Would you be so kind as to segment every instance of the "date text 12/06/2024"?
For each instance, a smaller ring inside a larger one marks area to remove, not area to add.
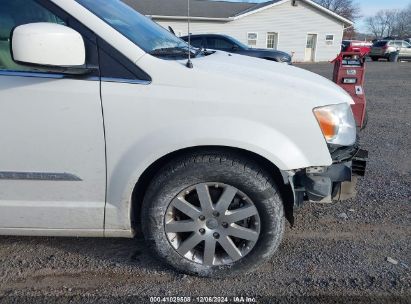
[[[254,297],[242,296],[224,297],[212,296],[206,297],[208,296],[192,297],[173,297],[171,296],[163,297],[150,297],[150,303],[257,303],[257,299]]]

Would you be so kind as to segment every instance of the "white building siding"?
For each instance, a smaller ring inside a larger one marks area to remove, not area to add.
[[[231,35],[247,45],[247,32],[258,32],[257,48],[266,48],[266,40],[268,32],[274,32],[278,33],[278,49],[289,53],[293,53],[293,61],[298,62],[305,61],[305,51],[307,35],[309,33],[317,34],[317,43],[316,48],[315,61],[328,61],[334,59],[340,51],[344,26],[342,22],[319,10],[303,2],[299,2],[297,7],[291,5],[291,1],[281,4],[230,22],[200,21],[191,21],[190,30],[192,34],[217,33]],[[187,23],[183,20],[166,20],[162,19],[156,21],[167,29],[169,25],[175,30],[176,34],[187,35]],[[330,34],[334,35],[334,40],[332,45],[326,45],[326,35]]]

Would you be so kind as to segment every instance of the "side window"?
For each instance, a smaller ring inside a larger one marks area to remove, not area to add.
[[[10,48],[11,42],[11,33],[14,27],[28,23],[43,22],[59,23],[60,24],[65,25],[64,21],[56,16],[33,0],[0,0],[0,70],[17,71],[27,71],[36,70],[36,69],[23,66],[16,64],[12,59]]]
[[[409,48],[411,45],[405,41],[402,42],[402,47],[407,48]]]
[[[234,45],[228,41],[224,39],[218,38],[207,38],[207,44],[208,48],[220,50],[230,50],[232,49]]]
[[[192,38],[190,39],[191,45],[197,48],[200,48],[204,46],[203,44],[203,40],[202,37],[198,37],[196,38]]]
[[[61,24],[69,27],[81,34],[84,41],[86,52],[86,65],[94,70],[83,77],[89,78],[94,77],[102,77],[106,79],[119,80],[142,80],[146,82],[151,80],[150,76],[97,36],[77,20],[65,12],[60,8],[48,0],[0,0],[0,71],[43,72],[48,72],[47,70],[33,67],[29,67],[16,64],[12,59],[10,48],[10,37],[12,29],[19,25],[36,22],[49,22]],[[72,76],[78,78],[83,76]]]

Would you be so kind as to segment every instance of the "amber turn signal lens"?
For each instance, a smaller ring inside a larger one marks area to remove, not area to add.
[[[354,144],[356,140],[356,126],[354,117],[351,108],[351,104],[347,103],[340,103],[338,104],[332,104],[319,107],[313,109],[313,113],[319,125],[325,139],[327,143],[342,146],[350,146]]]
[[[318,108],[314,110],[314,113],[319,124],[323,134],[326,140],[331,140],[337,135],[339,126],[336,118],[333,114],[332,112],[328,111],[325,109]]]

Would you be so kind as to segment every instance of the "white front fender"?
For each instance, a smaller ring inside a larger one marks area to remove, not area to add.
[[[170,153],[186,148],[202,146],[221,146],[237,148],[253,152],[265,158],[282,170],[287,170],[306,167],[314,165],[320,165],[307,158],[299,145],[280,132],[263,124],[248,120],[223,117],[187,119],[183,121],[177,120],[172,121],[165,127],[147,133],[121,154],[114,166],[109,165],[106,216],[106,229],[130,230],[131,197],[133,190],[140,177],[147,168],[157,160]],[[318,149],[319,153],[323,152],[323,166],[331,163],[329,152]]]

